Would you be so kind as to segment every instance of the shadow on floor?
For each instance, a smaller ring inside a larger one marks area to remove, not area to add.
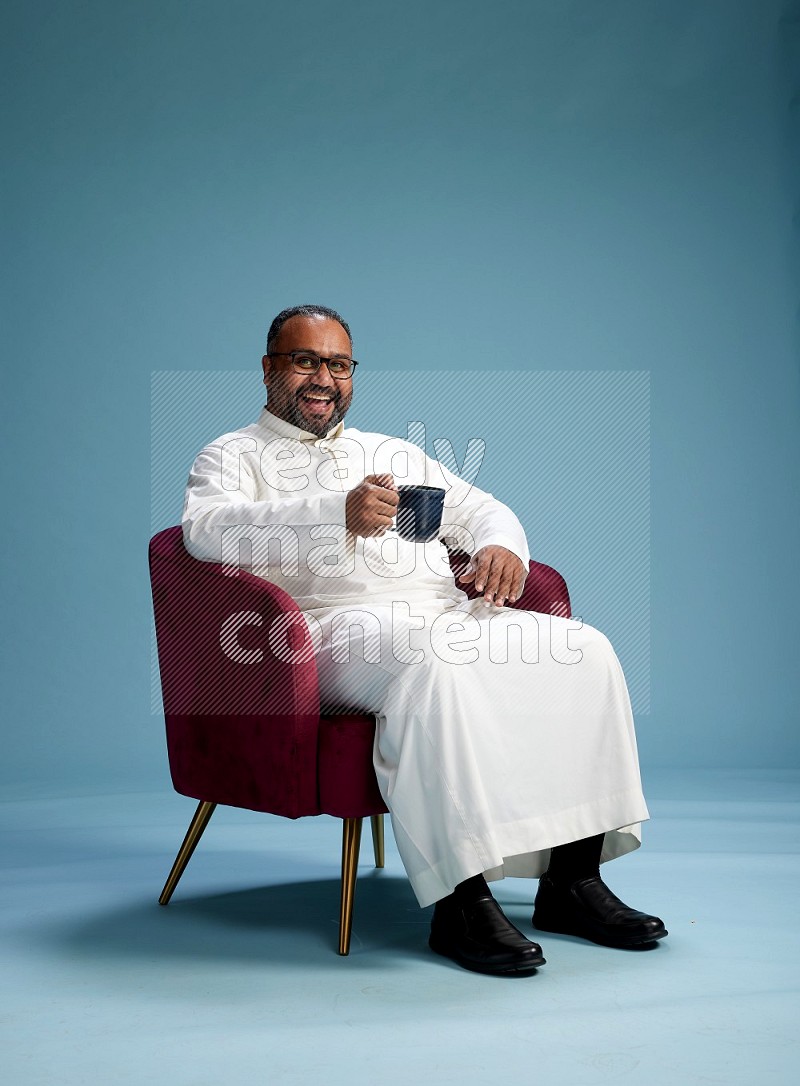
[[[130,958],[189,959],[205,962],[223,961],[325,966],[341,969],[347,960],[338,955],[339,880],[329,879],[278,884],[219,894],[185,897],[178,890],[169,906],[160,907],[154,898],[104,912],[94,911],[87,921],[55,928],[49,923],[44,935],[47,942],[57,942],[69,956]],[[375,872],[358,878],[350,959],[385,967],[389,958],[413,960],[428,953],[427,942],[431,909],[420,910],[407,881]]]

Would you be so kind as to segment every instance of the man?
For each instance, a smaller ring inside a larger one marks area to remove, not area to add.
[[[257,423],[218,439],[199,453],[190,473],[183,519],[185,544],[196,558],[229,564],[246,553],[250,569],[285,588],[303,610],[317,655],[322,703],[327,712],[358,710],[376,713],[375,770],[403,862],[421,907],[435,902],[429,946],[471,970],[500,975],[529,975],[545,962],[540,947],[507,921],[486,882],[507,875],[540,876],[533,926],[621,948],[648,947],[668,934],[661,920],[627,907],[601,881],[598,865],[639,846],[638,824],[649,816],[641,791],[630,703],[621,668],[607,639],[596,630],[554,617],[505,607],[520,597],[530,560],[522,526],[508,507],[445,469],[412,443],[342,426],[352,399],[355,367],[350,329],[337,312],[317,305],[286,309],[273,320],[262,364],[268,402]],[[482,596],[470,601],[454,582],[442,542],[407,542],[394,529],[399,482],[438,485],[447,491],[439,536],[457,544],[472,556],[460,582],[473,583]]]

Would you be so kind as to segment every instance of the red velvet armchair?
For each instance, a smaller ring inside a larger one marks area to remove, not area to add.
[[[375,721],[373,714],[321,716],[316,667],[308,633],[295,601],[278,586],[240,570],[234,577],[224,574],[220,565],[194,560],[184,548],[181,529],[175,526],[154,536],[150,544],[150,568],[170,770],[175,790],[200,801],[158,902],[166,906],[217,804],[223,804],[290,817],[329,814],[343,819],[342,867],[339,954],[349,953],[356,877],[363,817],[371,817],[376,867],[383,867],[383,813],[387,811],[378,789],[372,762]],[[532,561],[519,608],[569,616],[570,604],[565,580],[553,568]],[[260,649],[278,619],[287,645],[296,652],[278,654]],[[464,568],[465,554],[450,555],[454,574]],[[302,659],[285,663],[280,654]]]

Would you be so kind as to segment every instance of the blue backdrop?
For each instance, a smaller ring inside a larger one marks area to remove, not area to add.
[[[145,553],[151,522],[151,373],[229,371],[237,389],[252,368],[252,402],[174,401],[175,425],[183,429],[159,492],[161,524],[178,521],[187,449],[255,416],[262,400],[257,371],[267,325],[278,308],[306,300],[334,305],[351,321],[367,381],[354,424],[404,433],[404,420],[425,420],[462,455],[469,436],[487,440],[485,486],[520,510],[534,555],[565,572],[577,612],[618,641],[625,668],[643,678],[637,723],[644,766],[796,765],[799,674],[789,628],[797,607],[798,506],[797,237],[792,224],[797,178],[790,105],[798,84],[797,6],[777,0],[642,0],[363,2],[313,0],[69,3],[9,2],[4,39],[5,433],[6,620],[3,778],[20,786],[159,787],[167,780],[162,725],[150,709],[150,604]],[[592,389],[626,388],[641,378],[633,415],[615,394],[619,421],[592,406]],[[619,581],[619,555],[635,541],[639,595],[628,599]],[[630,621],[649,644],[644,664],[624,635]],[[568,457],[541,454],[563,438]],[[616,456],[615,431],[632,438]]]

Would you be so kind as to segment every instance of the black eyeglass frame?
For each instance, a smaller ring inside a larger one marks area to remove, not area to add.
[[[360,363],[356,360],[347,356],[320,356],[314,351],[301,349],[290,352],[270,352],[266,357],[288,357],[292,359],[293,367],[295,363],[295,356],[316,357],[318,365],[314,371],[298,370],[295,366],[295,372],[307,375],[316,375],[323,363],[327,366],[330,375],[335,381],[352,380],[355,368]],[[337,376],[331,372],[329,364],[334,361],[351,363],[351,372],[345,376]]]

